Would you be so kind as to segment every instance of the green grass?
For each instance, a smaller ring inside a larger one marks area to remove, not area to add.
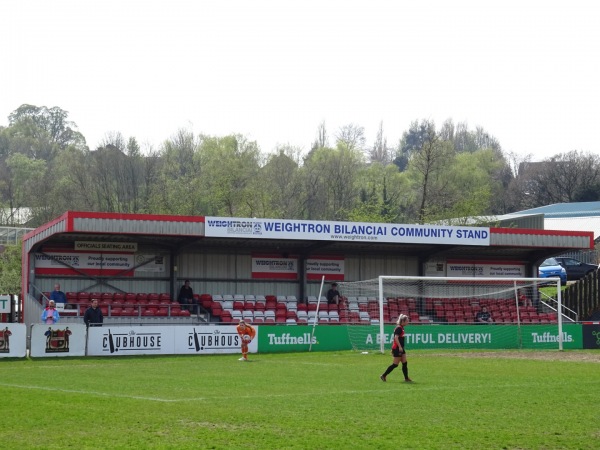
[[[402,448],[545,448],[598,448],[600,441],[598,406],[600,402],[600,363],[568,360],[558,352],[548,352],[554,359],[512,358],[505,352],[490,353],[413,351],[409,353],[409,372],[415,383],[405,384],[399,368],[383,384],[378,377],[392,360],[388,355],[347,352],[251,355],[252,362],[237,362],[238,355],[0,360],[0,391],[4,412],[0,438],[0,448],[244,448],[253,449],[284,448],[312,449],[335,448],[393,449]]]

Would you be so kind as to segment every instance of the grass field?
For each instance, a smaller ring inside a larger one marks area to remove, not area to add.
[[[251,355],[251,362],[237,362],[238,355],[0,360],[0,396],[4,411],[0,439],[0,448],[183,448],[314,449],[337,448],[365,449],[522,448],[549,449],[591,449],[600,447],[600,356],[599,352],[453,352],[409,351],[409,371],[415,383],[405,384],[399,368],[383,383],[378,377],[391,362],[389,355],[348,352]]]

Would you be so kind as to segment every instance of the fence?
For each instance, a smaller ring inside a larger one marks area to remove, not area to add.
[[[0,244],[7,245],[14,245],[21,244],[22,238],[25,234],[33,230],[33,228],[13,227],[0,227]]]
[[[591,250],[579,250],[567,252],[557,255],[563,257],[568,257],[573,258],[585,263],[592,264],[597,264],[600,262],[598,256],[598,251],[595,249]]]
[[[584,278],[575,283],[570,285],[564,290],[563,297],[563,304],[567,307],[578,312],[580,320],[588,320],[596,312],[600,310],[600,280],[599,271],[594,271]]]

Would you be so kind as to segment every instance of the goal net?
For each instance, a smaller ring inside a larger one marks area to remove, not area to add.
[[[400,276],[381,276],[375,279],[353,282],[338,282],[338,288],[344,299],[340,314],[347,326],[349,338],[354,350],[385,352],[385,347],[390,348],[395,323],[401,313],[409,317],[411,328],[407,330],[407,346],[425,348],[429,342],[431,348],[485,348],[489,349],[508,348],[524,348],[523,325],[539,324],[537,328],[526,336],[527,342],[547,342],[550,348],[563,349],[562,315],[557,313],[561,310],[561,299],[560,280],[556,278],[431,277]],[[543,300],[550,297],[556,300],[557,308],[552,308]],[[437,327],[417,327],[413,325],[440,325]],[[476,325],[488,325],[485,329],[473,327]]]

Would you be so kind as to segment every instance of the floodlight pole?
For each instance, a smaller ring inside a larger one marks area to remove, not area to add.
[[[320,305],[321,298],[323,290],[325,276],[322,276],[321,287],[320,285],[319,295],[317,301],[317,308],[316,308],[314,321],[311,335],[311,339],[309,345],[309,349],[308,351],[310,352],[312,348],[312,344],[314,336],[315,330],[318,320],[318,316]]]

